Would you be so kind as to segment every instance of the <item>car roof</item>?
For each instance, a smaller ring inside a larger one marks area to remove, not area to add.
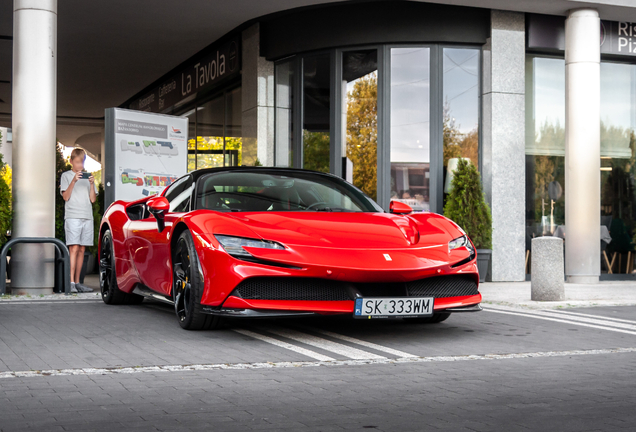
[[[341,180],[343,179],[333,174],[309,170],[293,168],[273,167],[238,166],[232,166],[228,167],[205,168],[192,171],[187,175],[191,175],[195,181],[200,177],[207,174],[223,172],[232,172],[236,171],[243,172],[256,172],[260,171],[262,172],[295,173],[308,173],[330,177],[335,177]]]

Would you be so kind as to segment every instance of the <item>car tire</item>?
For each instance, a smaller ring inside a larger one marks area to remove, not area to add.
[[[442,312],[438,313],[434,313],[431,317],[415,318],[405,318],[404,321],[411,323],[425,323],[430,324],[439,323],[444,321],[450,317],[451,313],[445,313]]]
[[[203,276],[200,272],[200,264],[191,233],[186,229],[179,236],[172,252],[173,278],[172,292],[176,315],[181,327],[187,330],[206,330],[218,328],[221,321],[220,317],[204,313],[201,301],[204,289],[204,281]]]
[[[104,303],[111,305],[130,305],[139,304],[143,301],[144,297],[136,294],[122,292],[118,287],[114,259],[114,247],[110,230],[106,230],[102,235],[99,253],[100,292]]]

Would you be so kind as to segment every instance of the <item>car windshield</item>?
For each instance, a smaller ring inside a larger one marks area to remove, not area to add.
[[[376,203],[355,187],[338,178],[309,172],[280,171],[273,170],[260,172],[246,171],[235,171],[212,173],[201,177],[198,181],[196,200],[196,208],[227,212],[295,211],[354,212],[374,212],[383,211]]]

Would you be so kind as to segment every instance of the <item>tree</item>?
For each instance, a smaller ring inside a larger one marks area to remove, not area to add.
[[[476,248],[487,249],[492,249],[492,226],[490,209],[485,201],[479,173],[474,165],[464,159],[460,159],[452,181],[452,190],[447,199],[444,209],[444,215],[462,227],[473,242]]]
[[[478,156],[479,148],[478,150],[479,142],[478,128],[477,127],[465,134],[464,134],[461,142],[460,143],[462,157],[470,159],[474,166],[478,166],[479,162]]]
[[[105,209],[104,206],[105,199],[104,198],[104,190],[102,182],[97,183],[97,187],[98,193],[96,201],[92,205],[93,214],[94,232],[94,241],[93,246],[89,247],[88,250],[91,253],[96,257],[99,257],[98,250],[98,244],[100,232],[99,231],[100,226],[102,217]]]
[[[101,169],[91,173],[91,174],[94,178],[96,184],[101,184],[102,182],[102,171]]]
[[[450,113],[450,106],[447,100],[443,107],[443,159],[444,157],[443,165],[444,167],[448,166],[448,162],[450,159],[462,157],[461,147],[460,144],[462,137],[462,135],[459,129],[458,125],[456,125],[455,120]]]
[[[7,163],[4,163],[4,165],[0,171],[0,176],[5,182],[8,186],[10,191],[12,192],[12,170],[11,166]]]
[[[303,134],[303,166],[305,169],[323,172],[329,172],[329,162],[330,140],[329,133],[325,132],[312,132],[304,129]]]
[[[447,167],[449,159],[458,158],[468,158],[476,166],[478,166],[478,151],[479,139],[477,127],[466,133],[460,132],[460,126],[451,115],[450,105],[447,100],[444,105],[443,110],[443,148],[444,166]]]
[[[347,146],[346,150],[347,156],[353,163],[353,183],[375,201],[377,197],[377,75],[373,73],[357,79],[347,97]]]
[[[7,164],[4,163],[1,153],[0,155],[0,248],[3,247],[7,240],[7,231],[11,229],[12,221],[12,193],[10,183],[8,185],[5,180],[8,172],[11,179],[10,168]],[[2,136],[0,132],[0,140]]]
[[[60,192],[60,181],[62,173],[71,169],[71,166],[64,157],[62,151],[63,150],[62,145],[56,143],[56,187],[55,210],[55,237],[65,242],[64,219],[64,214],[65,202]]]
[[[528,178],[532,179],[533,201],[527,204],[528,217],[533,217],[535,221],[541,221],[542,216],[553,215],[555,224],[563,224],[565,212],[565,190],[559,200],[552,202],[548,193],[549,183],[558,182],[563,189],[565,185],[565,160],[564,156],[565,146],[565,130],[558,121],[554,124],[546,120],[535,134],[535,141],[534,145],[535,151],[533,168],[534,172],[533,176]]]
[[[197,154],[198,161],[195,164],[195,154],[188,155],[188,172],[197,169],[223,166],[223,153],[218,154]],[[197,150],[213,150],[222,151],[224,141],[222,136],[196,136]],[[225,137],[225,151],[238,150],[237,163],[240,167],[243,159],[243,145],[241,137]],[[195,138],[190,138],[188,144],[188,150],[195,150]]]

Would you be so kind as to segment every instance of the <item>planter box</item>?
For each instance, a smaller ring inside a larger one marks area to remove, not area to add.
[[[477,264],[480,277],[480,282],[485,282],[490,279],[490,274],[489,276],[492,250],[488,249],[477,249]]]

